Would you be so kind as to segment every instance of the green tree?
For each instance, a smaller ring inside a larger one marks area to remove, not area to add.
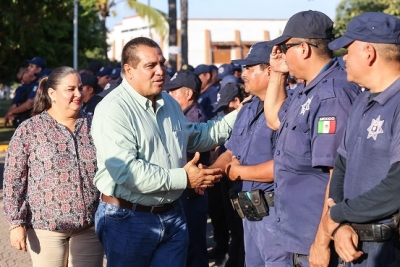
[[[148,19],[149,23],[161,37],[165,37],[167,33],[166,19],[166,15],[158,10],[134,0],[126,0],[126,1],[131,9],[136,11],[139,16]],[[114,13],[113,9],[118,3],[114,0],[81,0],[81,2],[84,2],[89,5],[93,4],[101,19],[101,26],[103,37],[102,47],[103,49],[102,53],[107,65],[109,64],[109,61],[107,53],[108,47],[106,40],[107,40],[107,32],[106,21],[110,14]]]
[[[26,60],[38,55],[44,58],[49,68],[53,68],[63,65],[73,66],[73,1],[53,0],[30,1],[14,0],[2,0],[0,12],[0,82],[5,83],[9,83],[15,80],[16,67],[20,65],[26,64]],[[87,54],[94,51],[98,48],[101,39],[99,18],[92,8],[84,9],[88,7],[79,6],[79,22],[78,37],[79,41],[78,54],[78,59],[81,67],[87,63]]]
[[[384,12],[395,16],[400,17],[400,0],[342,0],[339,4],[336,10],[336,16],[334,29],[337,37],[343,35],[345,31],[350,20],[356,16],[362,13],[367,12]]]

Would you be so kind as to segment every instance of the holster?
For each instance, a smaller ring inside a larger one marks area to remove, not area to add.
[[[238,201],[242,211],[245,217],[250,221],[260,221],[264,217],[269,215],[269,208],[267,203],[264,197],[264,193],[260,190],[253,190],[251,191],[243,191],[238,193]]]

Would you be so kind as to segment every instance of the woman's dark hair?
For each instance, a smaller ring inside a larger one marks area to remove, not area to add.
[[[51,99],[48,93],[48,89],[51,88],[55,90],[58,86],[63,78],[71,74],[75,74],[79,76],[78,72],[72,68],[67,66],[63,66],[55,69],[51,72],[49,76],[42,79],[39,84],[34,101],[32,113],[33,116],[51,108],[52,104]]]

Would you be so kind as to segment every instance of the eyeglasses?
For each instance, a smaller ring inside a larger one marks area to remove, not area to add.
[[[290,50],[290,48],[298,45],[302,45],[300,44],[305,43],[311,46],[318,47],[317,44],[305,42],[301,42],[299,43],[292,43],[280,44],[280,48],[283,53],[286,54],[289,48]]]

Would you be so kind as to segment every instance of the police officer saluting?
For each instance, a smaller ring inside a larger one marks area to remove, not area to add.
[[[273,200],[274,185],[273,180],[273,158],[276,132],[268,127],[265,120],[263,103],[268,86],[270,75],[269,56],[272,50],[272,45],[268,42],[261,42],[253,45],[246,59],[232,61],[245,66],[243,77],[246,92],[252,94],[253,98],[245,104],[239,113],[230,138],[225,144],[227,151],[220,155],[212,167],[218,167],[226,170],[226,174],[231,180],[242,182],[241,191],[235,196],[231,196],[240,215],[245,217],[243,221],[245,252],[245,262],[247,267],[266,266],[290,266],[291,255],[275,243],[278,233]]]
[[[325,239],[325,251],[329,242],[329,236],[333,234],[336,251],[345,262],[349,262],[344,266],[400,266],[394,255],[399,253],[398,234],[395,229],[396,225],[392,217],[397,213],[400,206],[400,199],[398,195],[400,191],[400,48],[400,19],[387,14],[375,12],[369,12],[360,15],[351,20],[344,35],[328,45],[332,49],[346,48],[348,52],[344,57],[347,73],[347,79],[369,89],[361,94],[355,102],[351,113],[343,140],[339,148],[330,185],[329,196],[327,203],[330,208],[326,210],[322,218],[318,234],[320,241]],[[326,266],[322,264],[317,266]]]
[[[271,41],[275,46],[271,54],[270,62],[272,70],[264,103],[267,123],[273,129],[279,130],[274,156],[275,208],[278,233],[276,243],[293,256],[293,265],[298,266],[309,266],[309,252],[315,236],[322,213],[326,189],[330,176],[330,171],[333,167],[337,149],[342,138],[352,103],[360,91],[358,86],[347,81],[345,72],[339,65],[328,45],[333,36],[332,32],[333,22],[323,13],[316,11],[303,11],[292,16],[287,23],[282,36]],[[306,81],[297,87],[292,95],[287,97],[285,87],[288,72],[297,78]]]

